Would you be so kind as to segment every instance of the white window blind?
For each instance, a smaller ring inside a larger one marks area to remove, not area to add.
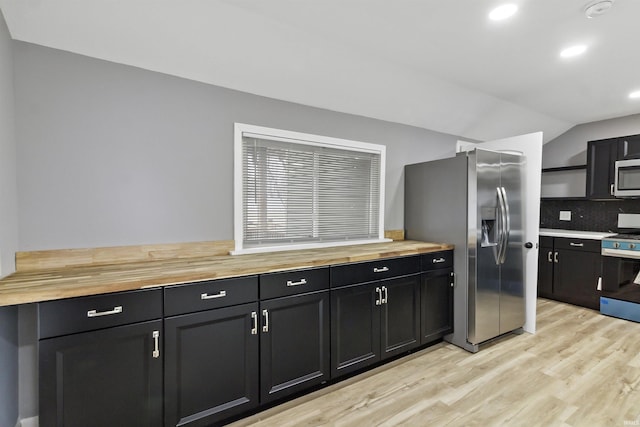
[[[382,157],[380,152],[363,151],[346,146],[325,145],[310,141],[294,140],[245,132],[241,136],[242,165],[242,249],[317,243],[346,242],[381,239],[381,177]]]

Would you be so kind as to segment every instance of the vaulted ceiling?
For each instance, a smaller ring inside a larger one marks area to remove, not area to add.
[[[616,0],[606,14],[588,20],[584,12],[589,0],[504,0],[520,6],[514,17],[498,22],[488,20],[488,12],[502,2],[491,0],[77,0],[0,0],[0,6],[14,39],[278,99],[426,128],[479,140],[487,140],[542,130],[546,142],[577,124],[640,113],[640,100],[627,97],[630,92],[640,90],[640,49],[639,0]],[[560,58],[561,49],[576,44],[586,44],[588,50],[577,58]]]

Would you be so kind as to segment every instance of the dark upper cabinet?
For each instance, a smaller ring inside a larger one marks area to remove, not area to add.
[[[162,320],[156,320],[94,331],[72,334],[39,341],[40,403],[39,424],[43,427],[68,427],[105,426],[156,427],[162,425],[162,389],[163,367],[162,354],[155,349],[161,350]]]
[[[586,197],[590,199],[605,200],[615,199],[613,192],[613,188],[615,180],[615,162],[619,160],[633,158],[640,158],[640,134],[600,140],[589,141],[587,145],[587,164]]]
[[[614,199],[613,192],[613,187],[615,180],[615,162],[623,157],[623,153],[619,138],[612,138],[612,139],[589,141],[587,145],[587,162],[586,197],[590,199],[597,199],[601,200]]]
[[[632,158],[640,158],[640,134],[636,135],[621,137],[619,139],[621,147],[622,153],[623,158],[631,159]]]

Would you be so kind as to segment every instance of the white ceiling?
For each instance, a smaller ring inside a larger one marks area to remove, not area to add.
[[[577,124],[640,113],[640,99],[630,100],[627,93],[640,89],[640,0],[616,0],[608,14],[589,20],[582,13],[589,0],[510,0],[519,5],[519,12],[508,21],[494,22],[487,20],[488,11],[503,2],[492,0],[43,0],[0,0],[0,5],[13,39],[20,40],[247,92],[323,108],[417,126],[479,140],[493,139],[542,130],[546,142]],[[576,42],[590,45],[584,56],[568,60],[558,57],[561,49]]]

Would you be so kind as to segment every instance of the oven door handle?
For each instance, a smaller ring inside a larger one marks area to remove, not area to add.
[[[608,248],[602,248],[601,255],[606,256],[622,258],[636,259],[640,259],[640,251],[633,251],[616,249]]]

